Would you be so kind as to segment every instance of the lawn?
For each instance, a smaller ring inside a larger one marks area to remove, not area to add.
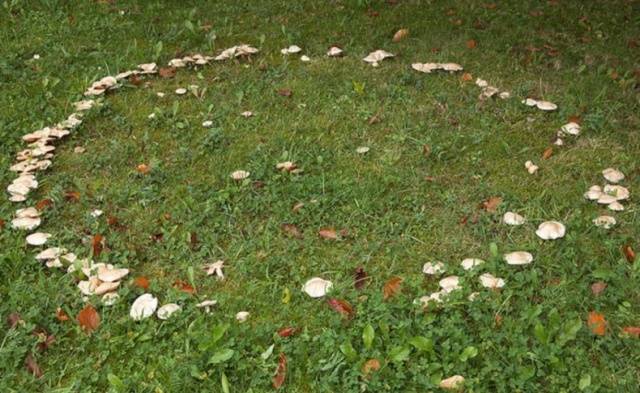
[[[57,143],[52,167],[36,174],[39,185],[23,203],[0,202],[0,392],[439,392],[442,380],[458,374],[466,379],[459,392],[638,392],[640,384],[640,264],[632,254],[640,250],[640,218],[634,194],[640,185],[640,13],[639,1],[563,1],[490,3],[481,1],[35,1],[6,0],[0,9],[0,178],[5,189],[17,175],[9,170],[25,144],[21,136],[66,119],[91,82],[154,61],[163,69],[172,58],[199,53],[215,56],[225,49],[245,42],[260,51],[248,57],[178,69],[172,77],[141,76],[100,97],[71,135]],[[83,296],[77,286],[83,274],[46,266],[33,257],[47,247],[63,247],[80,257],[129,269],[114,305],[105,305],[99,295]],[[621,184],[632,192],[622,211],[613,211],[582,196],[593,185],[606,185],[601,170],[612,167],[626,174]],[[11,228],[16,209],[39,205],[43,221],[37,231],[53,234],[44,248],[25,245],[26,232]],[[129,317],[133,301],[145,292],[182,308],[168,319]],[[545,241],[535,234],[539,224],[552,219],[565,225],[565,237]],[[417,73],[411,63],[458,62],[463,72]],[[332,289],[322,298],[311,298],[301,289],[313,276],[330,280]],[[458,275],[460,288],[447,293],[442,302],[419,300],[439,290],[441,278]],[[478,77],[511,94],[511,98],[479,99]],[[571,120],[580,123],[581,135],[563,137],[563,146],[554,145],[559,128]],[[533,263],[520,266],[507,265],[502,255],[517,251],[532,253]],[[374,67],[361,60],[377,48],[396,55]],[[76,318],[90,304],[101,320],[92,330]],[[520,103],[527,97],[552,101],[558,110],[544,111]],[[504,280],[503,288],[483,289],[480,278],[486,272]],[[505,225],[502,215],[512,210],[527,218],[522,226]],[[224,279],[206,273],[202,266],[222,259]],[[436,275],[423,274],[423,264],[441,261],[446,272]],[[610,230],[593,225],[600,215],[614,216],[617,223]],[[459,264],[468,257],[486,261],[469,271]],[[280,49],[296,44],[303,49],[299,54],[282,55]],[[325,55],[332,44],[345,50],[342,58]],[[233,180],[230,175],[239,169],[251,173],[245,180]],[[291,161],[296,171],[277,170],[276,164]],[[403,27],[410,33],[396,43],[391,37]],[[540,169],[531,175],[523,164],[531,159]],[[197,305],[206,300],[218,301],[209,312]],[[240,310],[250,313],[243,323],[235,319]]]

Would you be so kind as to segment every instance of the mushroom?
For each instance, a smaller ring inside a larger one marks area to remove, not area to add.
[[[336,46],[331,46],[333,47],[330,47],[327,53],[327,56],[332,57],[337,57],[342,56],[343,52],[344,51],[340,48]]]
[[[625,187],[618,185],[605,185],[604,189],[604,193],[615,197],[617,201],[621,200],[625,200],[628,199],[630,195],[629,190]]]
[[[445,271],[445,267],[443,263],[441,262],[428,262],[423,265],[422,273],[429,275],[436,275],[441,273]]]
[[[483,88],[488,86],[488,82],[485,80],[478,78],[477,78],[475,82],[475,84],[479,87]]]
[[[498,278],[489,273],[484,273],[479,277],[481,284],[483,287],[493,289],[500,288],[504,287],[505,283],[505,282],[502,278]]]
[[[461,288],[459,285],[459,278],[460,277],[454,275],[446,277],[439,281],[439,286],[441,287],[444,292],[448,293],[450,292]]]
[[[159,308],[158,309],[156,313],[157,317],[161,320],[167,320],[174,313],[182,309],[181,308],[180,306],[174,303],[169,303],[164,305]]]
[[[303,54],[300,58],[301,61],[304,62],[309,62],[311,60],[308,56],[304,55]]]
[[[361,154],[366,154],[371,149],[367,146],[361,146],[356,149],[356,153]]]
[[[546,221],[541,223],[536,231],[537,236],[544,240],[552,240],[564,237],[566,231],[565,227],[562,223],[555,221]]]
[[[206,300],[202,302],[201,302],[196,305],[196,307],[200,308],[204,308],[206,313],[210,313],[212,307],[214,307],[217,303],[217,301],[215,300]]]
[[[109,268],[106,266],[102,266],[97,269],[97,275],[100,280],[104,282],[113,282],[118,281],[128,275],[129,269],[124,268],[118,269],[113,268]]]
[[[622,172],[616,169],[612,168],[607,168],[602,171],[604,178],[608,181],[612,183],[617,183],[623,180],[624,180],[625,176]]]
[[[524,105],[532,107],[532,106],[536,106],[537,102],[537,100],[529,98],[524,99],[522,102]]]
[[[611,202],[613,203],[608,204],[608,209],[612,210],[613,211],[622,211],[624,210],[624,206],[619,202],[617,201]]]
[[[26,237],[26,241],[28,245],[37,246],[44,245],[52,235],[47,233],[37,232]]]
[[[295,170],[297,167],[298,166],[294,163],[290,161],[284,161],[286,162],[281,162],[276,164],[276,169],[278,169],[282,171],[287,171],[289,172]]]
[[[521,265],[530,264],[533,260],[533,255],[528,252],[522,251],[515,251],[517,252],[512,252],[504,255],[504,260],[510,265]]]
[[[253,112],[249,111],[245,111],[241,113],[241,116],[247,118],[251,117],[253,116]]]
[[[36,260],[47,261],[45,260],[56,259],[66,251],[62,248],[56,247],[52,247],[42,251],[35,256]]]
[[[506,212],[503,216],[503,222],[508,225],[518,226],[524,224],[526,220],[525,219],[524,217],[514,212]]]
[[[119,286],[120,282],[102,282],[98,284],[98,285],[94,290],[94,294],[97,295],[102,295],[106,293],[113,292]]]
[[[133,303],[130,310],[130,317],[136,321],[144,319],[149,317],[154,314],[157,308],[158,304],[158,299],[151,294],[145,293],[137,298]]]
[[[247,178],[250,176],[250,172],[242,170],[237,170],[233,172],[232,172],[230,176],[232,179],[237,181],[246,179]]]
[[[313,298],[319,298],[325,296],[327,292],[329,292],[333,286],[332,282],[323,279],[318,277],[315,277],[308,280],[304,285],[302,289],[306,294]]]
[[[224,266],[224,261],[222,260],[218,260],[218,261],[204,265],[203,268],[206,272],[208,276],[214,275],[215,274],[218,280],[224,280],[225,276],[222,270]]]
[[[373,65],[373,66],[377,66],[379,62],[387,58],[394,57],[395,55],[389,52],[382,50],[377,50],[368,54],[363,60],[364,61]]]
[[[183,95],[187,93],[187,89],[183,88],[177,88],[175,91],[176,94],[179,95]]]
[[[298,46],[296,45],[292,45],[288,47],[281,50],[281,53],[284,55],[293,54],[301,52],[303,50]]]
[[[529,174],[533,174],[536,173],[539,168],[539,167],[534,164],[533,163],[533,162],[529,160],[525,162],[525,167],[529,173]]]
[[[598,200],[602,194],[602,189],[599,185],[594,185],[589,188],[589,189],[584,195],[585,198],[589,200]]]
[[[580,134],[581,130],[581,126],[578,124],[574,122],[569,122],[561,127],[561,131],[562,133],[576,136]]]
[[[202,122],[202,126],[206,128],[208,128],[212,126],[213,125],[213,121],[209,120],[205,120],[207,121]]]
[[[461,388],[464,383],[465,380],[463,376],[459,375],[455,375],[448,378],[444,379],[439,383],[439,387],[446,390],[457,390]]]
[[[41,223],[41,219],[38,217],[20,217],[12,220],[12,226],[14,229],[25,230],[29,231],[34,229],[38,227]]]
[[[461,262],[461,266],[462,266],[464,270],[470,270],[477,266],[481,265],[481,264],[485,263],[485,261],[481,259],[475,258],[466,258]]]
[[[615,196],[607,194],[608,193],[602,193],[598,199],[597,198],[597,203],[600,204],[605,204],[607,205],[617,201],[617,199]]]
[[[442,291],[435,292],[429,295],[423,296],[417,300],[420,304],[421,302],[423,306],[426,306],[431,302],[441,303],[444,299],[444,298],[449,293],[444,290],[440,290]]]
[[[541,110],[546,111],[553,111],[557,109],[557,105],[551,102],[547,101],[537,101],[536,103],[536,107]]]
[[[238,322],[241,323],[245,322],[248,318],[250,314],[249,312],[245,311],[241,311],[237,313],[235,317]]]
[[[614,217],[606,215],[601,215],[593,220],[594,225],[605,229],[609,229],[615,225],[616,225],[616,220]]]
[[[102,301],[103,305],[107,306],[111,306],[115,304],[119,298],[119,294],[116,292],[108,292],[102,296]]]

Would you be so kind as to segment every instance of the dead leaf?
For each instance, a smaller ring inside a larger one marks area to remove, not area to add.
[[[378,371],[381,367],[380,361],[374,358],[369,360],[364,363],[361,369],[364,376],[366,377],[372,372]]]
[[[97,234],[92,237],[91,245],[92,244],[93,257],[97,258],[98,257],[99,257],[103,250],[104,244],[104,238],[101,234]]]
[[[196,289],[193,286],[186,282],[182,280],[179,279],[174,282],[173,287],[183,292],[188,294],[192,294],[196,293]]]
[[[284,89],[280,89],[277,91],[278,95],[285,97],[291,97],[292,95],[293,94],[291,89],[287,88],[282,88]]]
[[[354,283],[355,287],[357,290],[361,290],[367,285],[368,281],[368,276],[363,267],[361,266],[360,266],[355,269],[355,274],[354,272],[355,278]]]
[[[462,74],[461,79],[461,80],[465,82],[469,82],[473,81],[473,77],[471,73],[466,72]]]
[[[23,320],[20,314],[16,312],[13,312],[8,315],[7,319],[7,323],[9,327],[9,329],[12,329],[16,327],[18,323],[22,322]]]
[[[80,193],[76,191],[67,191],[64,193],[64,197],[66,201],[72,202],[76,202],[80,200]]]
[[[303,234],[300,230],[295,224],[283,223],[281,226],[282,231],[287,235],[294,238],[299,238],[297,239],[303,238]]]
[[[605,336],[607,322],[603,314],[593,311],[589,313],[587,323],[593,334],[600,336]]]
[[[174,67],[163,67],[159,68],[158,73],[161,78],[172,78],[176,75],[177,69]]]
[[[408,36],[409,32],[409,30],[404,28],[403,29],[399,29],[394,35],[392,40],[394,41],[392,42],[399,42]]]
[[[473,39],[471,39],[466,42],[467,49],[473,49],[477,47],[477,41]]]
[[[26,358],[24,363],[26,368],[35,378],[39,378],[43,376],[42,370],[32,354],[28,354]]]
[[[69,316],[66,313],[62,308],[58,307],[55,314],[56,318],[61,322],[64,322],[69,320]]]
[[[53,202],[52,200],[47,198],[48,199],[43,199],[36,203],[35,207],[38,211],[42,211],[49,207],[53,206]],[[79,193],[78,196],[79,198]]]
[[[138,276],[140,277],[136,277],[134,281],[134,285],[146,291],[149,288],[150,284],[149,280],[146,277],[142,276]]]
[[[635,336],[636,338],[640,337],[640,327],[636,326],[628,326],[623,328],[623,332],[630,335]]]
[[[636,256],[635,252],[634,251],[630,245],[625,245],[623,248],[623,252],[626,258],[629,263],[634,263]]]
[[[582,119],[581,118],[579,115],[572,115],[568,117],[567,121],[569,122],[573,122],[579,124],[581,124]]]
[[[196,232],[192,231],[191,233],[190,231],[189,244],[191,250],[197,250],[199,243],[198,237]]]
[[[500,197],[494,196],[489,198],[482,203],[482,208],[486,211],[491,213],[495,213],[502,202],[504,200]]]
[[[129,83],[130,83],[135,86],[137,86],[141,85],[143,81],[142,80],[139,76],[134,74],[135,75],[131,75],[128,79]]]
[[[78,313],[77,320],[81,328],[88,334],[92,333],[93,331],[97,329],[100,323],[100,317],[97,311],[89,303]]]
[[[353,317],[354,313],[352,306],[348,302],[338,299],[332,298],[327,300],[327,302],[331,308],[346,317],[349,318]]]
[[[54,335],[48,333],[45,329],[41,328],[37,328],[33,330],[32,335],[38,339],[37,348],[40,352],[46,351],[56,340]]]
[[[282,328],[277,332],[278,336],[282,337],[283,338],[289,337],[297,333],[298,331],[298,329],[294,327],[285,327],[283,328]]]
[[[593,295],[598,296],[607,288],[607,283],[606,283],[602,281],[600,281],[593,283],[591,286],[591,290],[593,294]]]
[[[287,359],[284,353],[280,353],[279,360],[275,375],[272,380],[274,389],[278,389],[284,384],[286,376]]]
[[[4,227],[6,223],[4,219],[0,219],[0,230],[4,229]]]
[[[545,149],[542,155],[542,159],[544,159],[545,160],[550,158],[553,154],[553,147],[549,147]]]
[[[380,122],[381,120],[380,114],[378,113],[375,114],[369,118],[368,123],[370,125],[376,124]]]
[[[384,300],[386,300],[396,295],[400,290],[400,286],[403,281],[403,278],[396,276],[390,279],[384,284],[383,291],[383,296]]]
[[[137,172],[143,175],[145,175],[149,173],[151,169],[147,164],[142,163],[137,166],[136,169]]]
[[[333,228],[321,228],[318,233],[321,238],[329,240],[337,240],[338,236],[336,230]]]
[[[422,150],[423,155],[425,158],[429,156],[431,153],[431,149],[430,145],[426,144],[424,144]]]

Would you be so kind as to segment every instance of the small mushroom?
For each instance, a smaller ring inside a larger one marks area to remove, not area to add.
[[[513,212],[506,212],[503,216],[503,222],[508,225],[517,226],[521,225],[525,223],[525,218],[517,213]]]
[[[204,308],[206,313],[210,313],[211,312],[211,308],[215,306],[218,302],[215,300],[206,300],[202,302],[201,302],[196,305],[196,307],[200,308]]]
[[[629,190],[625,187],[618,185],[605,185],[604,189],[604,193],[615,197],[617,201],[624,200],[625,200],[629,198],[630,194]]]
[[[481,265],[481,264],[485,263],[485,261],[481,259],[475,258],[466,258],[461,262],[461,266],[462,266],[464,270],[470,270],[477,266]]]
[[[116,292],[107,292],[109,293],[105,293],[102,297],[102,302],[104,306],[111,306],[115,304],[119,298],[119,294]]]
[[[616,201],[612,202],[613,203],[608,204],[608,209],[612,210],[613,211],[624,211],[624,207],[620,202]]]
[[[528,252],[522,251],[515,251],[517,252],[512,252],[504,255],[504,260],[510,265],[521,265],[530,264],[533,260],[533,255]]]
[[[327,56],[332,57],[338,57],[343,55],[343,50],[340,48],[336,46],[331,46],[333,47],[330,47],[327,53]]]
[[[566,231],[565,227],[562,223],[555,221],[546,221],[541,223],[536,231],[537,236],[544,240],[552,240],[564,237]]]
[[[589,188],[589,189],[584,195],[585,198],[589,200],[598,200],[602,194],[602,189],[599,185],[594,185]]]
[[[444,272],[445,271],[445,267],[443,263],[441,262],[428,262],[423,265],[422,273],[429,275],[436,275]]]
[[[460,389],[463,385],[465,380],[463,376],[459,375],[455,375],[448,378],[444,379],[439,383],[439,387],[446,390],[456,390]]]
[[[616,169],[612,168],[607,168],[602,171],[604,178],[608,181],[612,183],[617,183],[623,180],[624,180],[625,176],[622,172]]]
[[[250,172],[242,170],[237,170],[233,172],[232,172],[230,176],[232,179],[238,181],[243,180],[249,177],[250,176]]]
[[[212,127],[213,123],[213,121],[209,120],[205,120],[207,121],[202,122],[202,126],[206,128]]]
[[[525,162],[525,167],[529,173],[529,174],[533,174],[536,173],[539,168],[537,165],[533,164],[533,162],[529,160]]]
[[[288,47],[281,50],[281,53],[284,55],[293,54],[301,52],[303,50],[298,46],[296,45],[292,45]]]
[[[52,235],[47,233],[37,232],[26,237],[26,241],[28,245],[37,246],[44,245]]]
[[[459,285],[459,277],[454,275],[446,277],[439,281],[439,285],[445,293],[446,292],[450,292],[461,288]]]
[[[187,89],[185,88],[179,88],[175,90],[175,93],[178,95],[183,95],[187,93]]]
[[[253,116],[253,112],[249,111],[245,111],[241,113],[241,116],[247,118],[251,117]]]
[[[614,217],[606,215],[601,215],[593,220],[594,225],[605,229],[609,229],[615,225],[616,225],[616,220]]]
[[[440,290],[442,291],[435,292],[429,295],[423,296],[417,300],[420,303],[426,307],[430,302],[441,303],[448,294],[449,293],[444,290]]]
[[[541,110],[546,111],[553,111],[557,109],[557,105],[551,102],[547,101],[537,101],[536,103],[536,107]]]
[[[562,133],[576,136],[580,134],[581,130],[581,126],[578,124],[574,122],[569,122],[561,127],[561,131]]]
[[[504,279],[498,278],[489,273],[484,273],[479,277],[481,284],[483,287],[493,289],[500,288],[504,287],[505,283]]]
[[[377,66],[381,61],[387,58],[394,57],[395,55],[389,52],[382,50],[377,50],[368,54],[363,60],[364,61],[373,65],[373,66]]]
[[[246,322],[250,314],[249,312],[245,311],[241,311],[237,313],[235,317],[238,322],[241,323]]]
[[[215,274],[218,280],[224,280],[225,277],[222,269],[224,268],[224,262],[223,260],[219,260],[212,263],[204,264],[203,268],[206,272],[208,276],[214,275]]]
[[[361,146],[356,149],[356,153],[361,154],[366,154],[371,149],[367,146]]]
[[[149,317],[154,314],[157,308],[158,304],[158,299],[151,294],[145,293],[137,298],[133,303],[130,310],[130,317],[136,321],[144,319]]]
[[[304,55],[303,54],[300,58],[301,61],[304,62],[309,62],[311,60],[308,56]]]
[[[174,313],[182,309],[181,308],[180,306],[174,303],[169,303],[164,305],[159,308],[158,309],[156,313],[157,317],[161,320],[167,320]]]
[[[315,277],[308,280],[304,285],[302,289],[306,294],[313,298],[319,298],[325,296],[327,292],[329,292],[333,286],[332,282],[323,279],[318,277]]]

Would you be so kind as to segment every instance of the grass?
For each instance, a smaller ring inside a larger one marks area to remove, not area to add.
[[[611,231],[596,229],[590,221],[604,211],[581,196],[590,185],[603,183],[600,171],[610,165],[625,171],[632,197],[638,187],[638,38],[637,2],[522,2],[490,8],[481,2],[355,1],[310,2],[36,2],[6,1],[0,13],[0,138],[0,179],[8,185],[14,175],[8,171],[23,134],[64,119],[86,86],[95,79],[153,60],[163,64],[179,53],[212,53],[244,41],[262,49],[252,61],[220,63],[195,71],[180,71],[174,79],[152,79],[149,85],[126,86],[105,101],[57,150],[53,168],[40,176],[41,186],[32,200],[54,199],[41,229],[82,257],[90,255],[89,236],[102,233],[108,247],[98,260],[130,267],[133,273],[120,290],[121,301],[110,308],[91,298],[103,320],[94,335],[85,335],[72,318],[85,306],[71,276],[42,267],[24,245],[24,235],[5,227],[0,233],[0,314],[19,312],[26,324],[0,330],[0,390],[8,392],[141,392],[222,391],[223,374],[234,392],[269,392],[280,352],[289,358],[284,392],[437,391],[440,379],[455,374],[465,375],[468,392],[637,392],[640,341],[621,335],[621,327],[640,324],[637,264],[628,264],[620,250],[626,243],[639,248],[640,220],[633,198]],[[453,61],[517,97],[543,97],[559,104],[558,112],[544,113],[526,108],[517,99],[479,102],[479,88],[455,75],[422,75],[409,69],[410,62]],[[437,282],[421,274],[422,263],[442,259],[451,273],[461,275],[464,288],[441,307],[422,310],[413,300],[437,289]],[[149,278],[152,292],[162,303],[179,302],[184,310],[165,323],[153,318],[136,323],[127,316],[131,302],[143,291],[131,283],[138,275]],[[347,321],[321,300],[310,300],[299,288],[314,275],[334,282],[332,296],[350,302],[357,314]],[[583,133],[544,161],[540,157],[560,126],[573,114],[582,117]],[[563,240],[543,243],[533,234],[538,223],[551,218],[565,222],[569,232]],[[466,300],[485,270],[505,279],[508,285],[500,292],[483,291],[474,303]],[[517,250],[532,251],[536,261],[523,269],[506,266],[497,254]],[[593,336],[585,323],[588,311],[602,312],[609,322],[606,336]],[[220,258],[227,262],[225,282],[206,277],[199,266]],[[378,47],[398,55],[375,69],[359,60]],[[36,325],[55,335],[56,343],[40,354],[31,331]],[[529,219],[525,227],[507,228],[498,219],[507,210],[516,210]],[[393,276],[403,277],[401,294],[384,302],[381,287]],[[314,61],[306,64],[278,52],[288,44],[299,44]],[[322,227],[346,228],[349,236],[337,241],[320,240],[316,232]],[[478,272],[462,272],[458,262],[467,257],[480,257],[488,261]],[[353,270],[361,265],[372,279],[362,292],[353,288]],[[33,352],[45,375],[37,380],[22,365],[26,355]],[[172,94],[175,89],[193,84],[207,89],[202,99]],[[275,171],[276,162],[293,160],[305,171],[298,176]],[[495,215],[480,211],[477,205],[493,195],[504,199]],[[292,239],[281,231],[282,223],[295,223],[304,233],[303,239]],[[337,60],[324,57],[328,45],[340,43],[348,55]],[[176,279],[191,282],[198,292],[191,296],[172,288]],[[228,175],[237,168],[251,171],[250,181],[234,183]],[[210,315],[194,305],[207,297],[220,302]],[[361,365],[376,357],[382,368],[364,377]],[[412,32],[406,40],[393,44],[389,38],[402,26]],[[542,167],[536,176],[527,175],[522,164],[530,158]],[[609,287],[598,297],[591,294],[590,284],[604,279]],[[2,202],[0,216],[9,222],[17,205]],[[275,333],[286,325],[299,328],[299,334],[283,339]],[[252,313],[246,324],[235,323],[234,314],[242,309]],[[233,356],[220,364],[209,360],[228,348]],[[361,338],[368,325],[376,334],[370,346]],[[73,321],[59,322],[54,313],[61,306]],[[65,200],[67,190],[81,193],[78,203]],[[141,162],[153,168],[145,177],[135,171]],[[106,213],[98,221],[88,214],[97,207]],[[371,146],[366,156],[354,153],[357,146]],[[412,345],[418,335],[434,346]],[[283,87],[293,90],[290,98],[276,94]],[[108,226],[106,216],[116,217],[120,226]],[[247,109],[256,114],[248,120],[238,115]],[[75,146],[86,147],[86,154],[74,154]],[[211,129],[200,126],[205,119],[214,121]],[[479,43],[475,49],[466,48],[470,38]],[[425,144],[432,148],[429,157],[421,154]]]

